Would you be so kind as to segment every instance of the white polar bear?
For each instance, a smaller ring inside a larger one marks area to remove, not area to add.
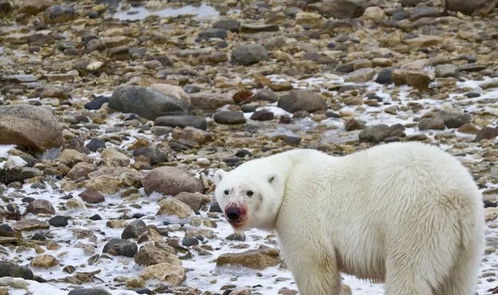
[[[385,295],[472,295],[477,281],[478,270],[484,245],[484,221],[481,195],[470,174],[458,160],[434,147],[418,143],[392,143],[378,146],[343,157],[333,157],[314,150],[294,150],[247,162],[228,173],[218,170],[215,174],[216,187],[215,195],[228,220],[235,229],[257,228],[276,229],[283,257],[288,264],[297,283],[301,295],[340,295],[340,272],[379,282],[385,282]]]

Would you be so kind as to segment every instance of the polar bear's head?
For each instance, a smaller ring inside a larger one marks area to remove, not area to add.
[[[215,176],[216,189],[215,194],[216,199],[223,211],[227,220],[237,230],[242,230],[250,228],[256,228],[269,229],[274,228],[284,193],[284,180],[281,174],[266,165],[259,160],[255,160],[246,163],[229,172],[221,170],[216,171]]]

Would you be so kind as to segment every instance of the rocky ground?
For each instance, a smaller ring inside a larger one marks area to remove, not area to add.
[[[445,1],[403,0],[350,0],[200,1],[48,0],[0,1],[0,294],[236,294],[298,294],[290,273],[280,259],[275,235],[257,230],[234,235],[213,199],[212,172],[218,168],[230,169],[247,160],[298,147],[315,148],[340,157],[379,143],[394,141],[419,141],[434,144],[458,157],[469,168],[482,191],[486,208],[487,246],[479,281],[478,294],[498,294],[498,228],[498,166],[498,20],[494,0]],[[383,294],[382,286],[344,277],[354,294]]]

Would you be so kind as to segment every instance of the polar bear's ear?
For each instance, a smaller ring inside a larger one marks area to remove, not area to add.
[[[269,183],[273,185],[277,183],[277,176],[276,174],[273,174],[269,175],[267,179]]]
[[[214,176],[214,180],[216,185],[217,185],[221,182],[222,178],[226,175],[226,172],[224,170],[220,169],[219,169],[215,172]]]

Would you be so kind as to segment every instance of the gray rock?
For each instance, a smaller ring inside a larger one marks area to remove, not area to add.
[[[174,264],[181,264],[180,260],[176,257],[174,249],[166,245],[156,244],[157,245],[152,244],[148,244],[140,248],[140,249],[134,257],[135,264],[141,265],[148,266],[166,262]]]
[[[155,144],[157,145],[153,145],[137,149],[133,151],[133,156],[135,157],[140,156],[144,156],[150,159],[150,164],[155,165],[167,161],[171,152],[168,146],[160,144]]]
[[[438,113],[438,117],[443,120],[444,124],[449,128],[458,128],[465,124],[470,123],[471,119],[471,116],[462,112],[456,111],[441,111]]]
[[[40,170],[36,168],[28,167],[23,167],[20,169],[4,169],[0,170],[0,183],[3,183],[8,184],[12,182],[19,181],[23,181],[34,177],[43,175],[43,171]]]
[[[135,242],[127,240],[115,238],[112,238],[104,247],[102,252],[107,253],[116,256],[123,256],[132,257],[137,253],[138,249],[137,245]]]
[[[254,64],[263,61],[268,60],[269,57],[267,49],[264,46],[256,44],[250,44],[248,45],[244,45],[236,48],[232,51],[231,58],[232,63],[246,66]]]
[[[392,137],[401,137],[405,136],[404,130],[404,126],[400,124],[396,124],[391,126],[384,124],[380,124],[376,125],[367,127],[359,133],[359,139],[363,141],[367,141],[377,143],[382,141],[385,139]]]
[[[39,214],[55,214],[55,210],[50,201],[41,199],[35,199],[30,203],[26,209],[26,213]]]
[[[318,93],[308,90],[292,90],[288,94],[281,97],[278,102],[278,107],[292,113],[299,111],[305,111],[312,112],[325,110],[327,109],[327,105],[323,97]]]
[[[276,102],[278,99],[278,98],[274,91],[268,88],[264,88],[264,89],[259,90],[254,94],[253,99],[256,100],[260,100],[272,102]]]
[[[451,64],[444,64],[440,65],[437,65],[435,70],[437,78],[438,77],[457,77],[459,72],[459,67],[455,65]]]
[[[354,71],[350,73],[345,77],[345,81],[347,82],[364,83],[369,81],[372,80],[376,73],[376,71],[372,68],[362,68]]]
[[[44,16],[45,22],[50,23],[56,23],[65,22],[73,19],[77,17],[76,12],[73,6],[71,5],[53,5],[45,10],[43,14]]]
[[[52,0],[26,0],[22,1],[16,1],[18,6],[18,10],[29,15],[34,15],[46,9],[52,5],[54,1]]]
[[[491,127],[483,127],[478,133],[476,136],[475,141],[488,140],[494,140],[498,135],[498,127],[495,128]]]
[[[266,110],[263,109],[255,112],[251,115],[250,119],[258,121],[267,121],[272,120],[274,119],[274,115],[273,112]]]
[[[17,74],[15,75],[8,75],[2,76],[2,78],[1,80],[20,83],[25,83],[34,82],[38,80],[38,77],[33,75],[27,74]]]
[[[168,96],[158,91],[149,88],[138,86],[119,86],[113,93],[109,102],[109,107],[120,112],[130,113],[134,113],[148,119],[153,120],[159,116],[170,115],[188,115],[190,112],[190,106],[185,102],[176,98]]]
[[[446,128],[443,120],[439,118],[423,118],[425,119],[421,119],[418,125],[420,131],[421,130],[443,130]]]
[[[454,11],[458,11],[468,15],[478,13],[486,14],[491,12],[495,8],[497,4],[497,0],[474,0],[470,1],[466,0],[445,0],[445,4],[447,9]]]
[[[231,19],[223,19],[225,20],[220,20],[218,21],[213,24],[213,28],[223,29],[228,31],[235,32],[239,32],[240,28],[241,25],[239,21]]]
[[[68,225],[68,222],[69,218],[65,216],[63,216],[57,215],[48,220],[48,222],[51,226],[58,227],[64,227]]]
[[[16,277],[23,278],[27,280],[34,280],[34,276],[32,271],[27,267],[20,266],[11,262],[5,261],[0,261],[0,277]]]
[[[207,204],[212,200],[209,196],[199,193],[181,192],[175,196],[175,198],[190,206],[191,209],[195,211],[199,211],[203,205]]]
[[[418,7],[414,8],[409,12],[411,21],[412,20],[416,20],[425,17],[440,17],[442,13],[440,9],[433,7],[423,5]]]
[[[125,228],[121,236],[122,239],[138,238],[139,237],[144,233],[147,231],[147,227],[144,221],[140,220],[135,220],[128,224]]]
[[[245,118],[243,112],[237,111],[219,111],[214,114],[213,118],[216,123],[223,124],[241,124],[246,123],[246,119]]]
[[[232,104],[234,103],[233,99],[229,96],[223,93],[198,92],[200,93],[196,93],[190,94],[192,107],[197,108],[204,110],[214,110],[223,106],[227,104]]]
[[[406,6],[415,6],[422,2],[426,1],[424,0],[401,0],[401,5]]]
[[[214,38],[225,39],[227,36],[227,30],[220,28],[211,28],[213,29],[208,29],[204,30],[199,33],[198,38],[202,40],[208,40],[212,38]]]
[[[389,69],[384,69],[380,71],[375,81],[377,83],[381,84],[388,85],[393,83],[392,74],[392,69],[388,68]]]
[[[92,204],[100,203],[105,201],[105,196],[100,193],[94,190],[90,189],[87,189],[85,190],[79,194],[79,197],[86,202]]]
[[[142,179],[142,183],[145,191],[149,196],[153,191],[167,195],[176,195],[182,192],[197,192],[202,193],[203,187],[199,180],[180,168],[163,166],[165,167],[161,167],[155,168],[148,173],[147,176]]]
[[[8,106],[0,106],[0,144],[15,144],[31,148],[41,152],[54,147],[59,147],[63,144],[62,131],[57,119],[48,109],[41,107],[29,105],[10,105]]]
[[[368,3],[364,0],[325,0],[319,7],[320,11],[325,14],[332,16],[336,18],[354,18],[362,16]]]
[[[80,289],[76,289],[72,290],[67,294],[70,295],[110,295],[112,294],[102,288],[84,288]]]
[[[0,236],[14,236],[17,232],[16,230],[12,228],[9,224],[5,223],[4,224],[0,224]]]
[[[162,116],[155,119],[154,126],[162,126],[181,127],[183,128],[189,126],[199,129],[206,130],[207,128],[207,122],[204,118],[196,116],[182,115],[175,116]]]

